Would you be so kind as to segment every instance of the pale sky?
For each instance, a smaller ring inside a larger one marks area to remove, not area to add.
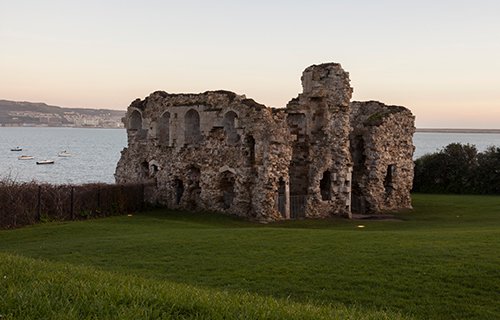
[[[417,127],[462,128],[500,128],[500,0],[455,1],[441,0],[399,1],[310,1],[235,0],[230,1],[90,0],[0,0],[0,99],[37,102],[69,107],[125,109],[136,98],[142,98],[159,89],[172,93],[227,89],[246,96],[266,105],[280,107],[301,92],[300,75],[307,66],[327,62],[338,62],[349,72],[354,93],[353,100],[378,100],[387,104],[402,105],[410,108],[417,118]]]

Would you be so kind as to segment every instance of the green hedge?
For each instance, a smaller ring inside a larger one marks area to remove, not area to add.
[[[40,184],[33,182],[16,182],[8,179],[0,180],[0,229],[7,229],[20,227],[41,222],[54,221],[77,220],[123,214],[140,210],[144,205],[144,185],[89,184],[83,185],[62,185]]]
[[[436,153],[427,154],[419,158],[415,161],[415,172],[413,188],[414,192],[435,193],[476,194],[500,194],[500,148],[492,146],[483,152],[478,152],[476,146],[468,144],[452,143]]]

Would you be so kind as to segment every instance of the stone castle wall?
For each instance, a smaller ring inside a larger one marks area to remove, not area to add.
[[[351,157],[349,150],[349,119],[352,90],[350,86],[348,73],[343,70],[339,64],[330,63],[317,66],[311,66],[305,70],[302,77],[303,93],[288,103],[286,110],[289,130],[295,133],[292,142],[292,161],[290,165],[290,195],[299,197],[304,194],[307,198],[304,216],[311,217],[322,217],[334,214],[350,216]]]
[[[219,91],[193,95],[155,92],[143,101],[137,101],[132,104],[127,113],[129,146],[123,152],[117,167],[116,176],[117,181],[126,183],[130,182],[145,181],[155,183],[157,187],[151,200],[170,207],[177,208],[215,210],[254,218],[260,220],[270,219],[275,220],[278,214],[274,207],[274,196],[281,165],[289,161],[286,144],[282,145],[286,139],[287,131],[276,122],[280,120],[270,109],[230,92]],[[133,114],[140,115],[137,128],[132,127]]]
[[[388,106],[376,101],[352,102],[351,123],[352,131],[350,137],[351,152],[353,156],[353,210],[360,213],[374,213],[386,210],[407,209],[411,208],[410,192],[412,187],[414,166],[413,159],[414,146],[412,140],[415,131],[414,122],[414,117],[408,109],[398,106]]]
[[[115,174],[118,183],[147,182],[155,186],[149,200],[173,208],[219,211],[263,221],[308,217],[324,217],[334,215],[351,216],[351,187],[355,188],[367,212],[410,207],[408,185],[411,186],[413,117],[407,109],[386,115],[386,109],[378,105],[350,102],[352,92],[348,75],[339,64],[330,63],[307,67],[302,76],[303,92],[289,102],[286,108],[276,109],[268,108],[252,100],[228,91],[211,91],[199,94],[171,94],[159,91],[142,100],[136,100],[129,106],[125,120],[128,136],[128,147],[124,149]],[[352,150],[353,141],[361,136],[367,147],[363,174],[353,170],[353,159],[359,154]],[[383,193],[378,182],[383,181],[389,164],[397,164],[397,174],[393,174],[391,197]],[[382,109],[383,120],[379,126],[366,125],[365,120]],[[405,137],[390,136],[390,131],[397,126]],[[384,138],[397,139],[397,142],[382,142]],[[375,157],[384,159],[373,163]]]

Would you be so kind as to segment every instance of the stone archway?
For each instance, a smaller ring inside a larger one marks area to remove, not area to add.
[[[200,118],[199,114],[195,109],[190,109],[185,116],[185,144],[195,144],[201,141]]]
[[[240,141],[240,137],[237,132],[236,127],[237,115],[234,111],[229,111],[224,115],[223,124],[224,129],[226,136],[226,142],[228,145],[232,145],[236,144]]]
[[[128,129],[130,130],[137,131],[142,129],[142,116],[140,112],[136,110],[134,110],[130,115],[128,123]]]
[[[160,145],[168,146],[170,145],[169,140],[170,142],[170,113],[168,112],[164,112],[158,121],[158,136]]]
[[[220,174],[219,188],[221,193],[221,197],[220,201],[222,205],[223,209],[230,209],[233,204],[236,193],[235,192],[235,186],[236,178],[235,174],[230,171],[225,171]]]

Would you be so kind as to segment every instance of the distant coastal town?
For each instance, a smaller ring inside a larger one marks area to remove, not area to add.
[[[51,106],[44,103],[21,102],[5,100],[0,100],[0,126],[5,127],[64,127],[97,128],[123,128],[122,118],[124,117],[125,111],[105,109],[66,108],[55,106]]]
[[[0,100],[0,127],[67,127],[90,128],[125,128],[122,119],[126,115],[126,110],[97,109],[77,108],[70,108],[48,105],[44,103],[23,102],[4,100]],[[449,128],[416,128],[417,132],[426,133],[489,133],[500,134],[500,129],[471,129]]]

